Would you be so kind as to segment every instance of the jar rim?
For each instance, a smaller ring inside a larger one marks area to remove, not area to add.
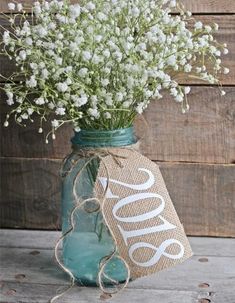
[[[127,128],[122,128],[111,130],[103,130],[95,129],[96,130],[87,129],[89,130],[83,129],[78,132],[74,131],[75,134],[71,141],[73,145],[77,146],[86,147],[114,147],[131,145],[137,142],[136,136],[135,136],[134,132],[134,128],[135,127],[131,126]]]
[[[94,132],[101,133],[110,133],[114,132],[113,133],[121,131],[134,129],[134,127],[132,126],[124,128],[110,129],[111,130],[103,129],[82,129],[79,131],[75,131],[74,129],[74,133],[78,133],[82,132],[87,133],[96,133]]]

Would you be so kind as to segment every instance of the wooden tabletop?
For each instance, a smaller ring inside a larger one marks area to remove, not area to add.
[[[126,302],[135,303],[143,302],[148,303],[207,303],[211,302],[216,303],[235,303],[235,239],[190,237],[190,241],[194,252],[194,256],[183,264],[178,266],[151,276],[137,280],[129,284],[127,288],[119,294],[112,298],[109,302],[116,303]],[[61,233],[57,232],[16,230],[10,230],[2,229],[0,233],[0,303],[45,303],[54,295],[58,289],[68,284],[68,277],[58,268],[53,259],[53,248],[56,240]],[[100,301],[100,291],[96,288],[88,288],[76,286],[56,303],[91,303]]]

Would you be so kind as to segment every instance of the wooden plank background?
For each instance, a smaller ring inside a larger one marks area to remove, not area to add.
[[[151,159],[159,163],[171,196],[188,235],[235,237],[235,0],[183,0],[184,5],[195,14],[195,18],[206,23],[217,22],[221,27],[216,39],[222,42],[227,42],[230,52],[224,59],[225,65],[231,69],[229,76],[220,78],[228,95],[221,98],[218,89],[187,79],[182,79],[181,83],[191,83],[192,91],[189,97],[191,110],[187,115],[182,115],[179,106],[167,95],[161,100],[152,103],[144,116],[147,126],[139,116],[136,122],[136,130],[142,141],[141,148],[143,153]],[[70,150],[70,139],[72,135],[71,127],[66,127],[58,131],[56,140],[45,145],[45,134],[39,135],[37,131],[39,124],[31,125],[27,128],[20,128],[13,123],[7,128],[3,128],[1,122],[1,206],[0,221],[2,227],[45,229],[58,229],[60,225],[60,180],[58,176],[61,160]],[[14,67],[7,59],[0,55],[0,72],[7,76],[13,71]],[[5,102],[5,95],[0,93],[0,117],[3,122],[7,109]],[[0,11],[7,13],[7,1],[0,1]],[[0,24],[5,24],[4,18],[0,17]],[[33,2],[29,0],[20,2]]]
[[[159,303],[168,303],[234,303],[235,263],[234,251],[235,243],[235,239],[198,237],[189,237],[194,256],[176,268],[170,268],[154,275],[138,279],[128,284],[127,288],[117,296],[113,296],[112,300],[106,302],[114,303],[131,302],[140,303],[144,301],[151,303],[159,302],[155,298],[160,297]],[[0,302],[5,303],[33,303],[31,302],[43,303],[48,302],[49,298],[55,293],[58,288],[69,284],[68,278],[63,271],[57,268],[52,257],[54,246],[59,236],[58,232],[18,230],[0,230],[0,243],[1,255],[4,261],[0,263],[1,278],[0,289]],[[97,288],[76,287],[56,302],[71,303],[84,303],[99,302],[100,293]]]
[[[181,3],[183,3],[186,9],[190,10],[191,11],[196,14],[213,13],[235,13],[235,4],[234,0],[222,0],[224,1],[218,0],[181,0]],[[10,1],[6,0],[1,0],[0,3],[0,11],[3,12],[8,12],[8,8],[7,3]],[[21,3],[23,3],[29,5],[33,2],[35,1],[31,0],[19,0],[16,2]],[[73,0],[70,2],[77,2],[77,0]]]

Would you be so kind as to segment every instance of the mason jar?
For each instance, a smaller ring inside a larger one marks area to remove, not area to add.
[[[97,285],[97,279],[100,266],[103,259],[114,251],[115,245],[112,237],[104,221],[101,211],[95,211],[95,199],[93,203],[91,198],[94,198],[94,188],[101,158],[94,156],[96,150],[103,148],[126,147],[130,146],[136,143],[136,138],[133,127],[128,128],[112,130],[83,130],[76,132],[71,141],[73,150],[64,162],[61,174],[62,176],[62,229],[63,235],[71,229],[71,214],[76,205],[83,202],[84,200],[89,199],[89,201],[75,211],[73,218],[75,225],[73,230],[67,234],[63,241],[63,263],[73,274],[77,281],[86,286],[93,286]],[[123,282],[127,279],[127,269],[121,260],[114,256],[107,265],[105,269],[104,282],[106,285],[112,280]],[[93,153],[90,157],[87,152],[82,152],[92,149]],[[78,199],[76,201],[74,193]]]

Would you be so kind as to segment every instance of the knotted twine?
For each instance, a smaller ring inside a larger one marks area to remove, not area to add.
[[[67,231],[62,234],[55,244],[54,255],[56,261],[59,266],[70,278],[70,285],[63,291],[50,299],[48,303],[53,303],[72,289],[76,280],[72,272],[64,265],[59,256],[59,247],[66,237],[72,233],[75,229],[76,222],[74,220],[74,216],[77,210],[81,209],[88,202],[92,201],[97,203],[97,207],[92,211],[93,213],[101,211],[104,204],[104,200],[109,186],[110,174],[104,163],[107,177],[107,183],[102,198],[92,197],[81,201],[77,193],[76,188],[77,183],[81,174],[94,159],[99,159],[100,161],[107,156],[111,156],[115,163],[122,168],[122,164],[119,159],[126,159],[122,155],[112,152],[118,148],[80,148],[74,145],[72,153],[65,157],[62,162],[61,173],[62,178],[67,177],[73,170],[81,159],[88,159],[79,170],[73,181],[73,195],[75,203],[75,206],[72,210],[69,217],[70,227]],[[124,289],[128,284],[130,280],[130,269],[128,264],[124,258],[117,254],[118,252],[118,248],[116,239],[111,229],[106,225],[113,239],[114,245],[114,249],[109,255],[105,256],[100,260],[99,269],[97,280],[97,283],[103,294],[101,294],[101,298],[108,298]],[[121,260],[125,266],[127,271],[127,275],[126,279],[122,284],[107,275],[104,271],[106,266],[113,257]],[[65,164],[69,158],[74,155],[78,156],[78,160],[73,162],[69,170],[65,172],[63,170]],[[102,279],[103,276],[117,287],[111,291],[106,289]],[[136,143],[131,145],[120,147],[117,149],[127,149],[131,151],[138,150],[139,148],[139,141]],[[88,213],[89,210],[85,209]],[[82,285],[81,281],[78,282]]]
[[[101,211],[106,225],[111,234],[115,245],[112,253],[100,260],[100,265],[97,284],[106,296],[116,293],[125,288],[129,281],[130,277],[136,278],[152,274],[156,272],[175,265],[184,261],[192,255],[192,251],[186,236],[182,225],[175,210],[158,165],[154,163],[134,150],[134,147],[115,148],[87,149],[73,151],[79,155],[89,159],[79,171],[74,180],[73,189],[73,194],[75,199],[76,205],[70,216],[71,229],[60,238],[60,243],[68,234],[74,230],[74,214],[76,210],[90,201],[96,201],[98,207],[93,211]],[[80,201],[76,191],[76,186],[79,177],[83,169],[95,158],[100,159],[99,167],[94,187],[96,197]],[[127,277],[125,283],[118,288],[120,284],[106,275],[104,271],[107,264],[114,256],[123,262],[127,270]],[[74,285],[75,279],[73,275],[62,263],[58,257],[58,244],[55,250],[55,256],[57,261],[63,270],[69,274],[71,278],[71,285],[62,293],[53,298],[51,302],[65,293]],[[104,277],[118,287],[113,291],[109,291],[105,288],[101,277]],[[74,165],[68,172],[68,173],[73,169]],[[158,205],[156,208],[156,201]]]

